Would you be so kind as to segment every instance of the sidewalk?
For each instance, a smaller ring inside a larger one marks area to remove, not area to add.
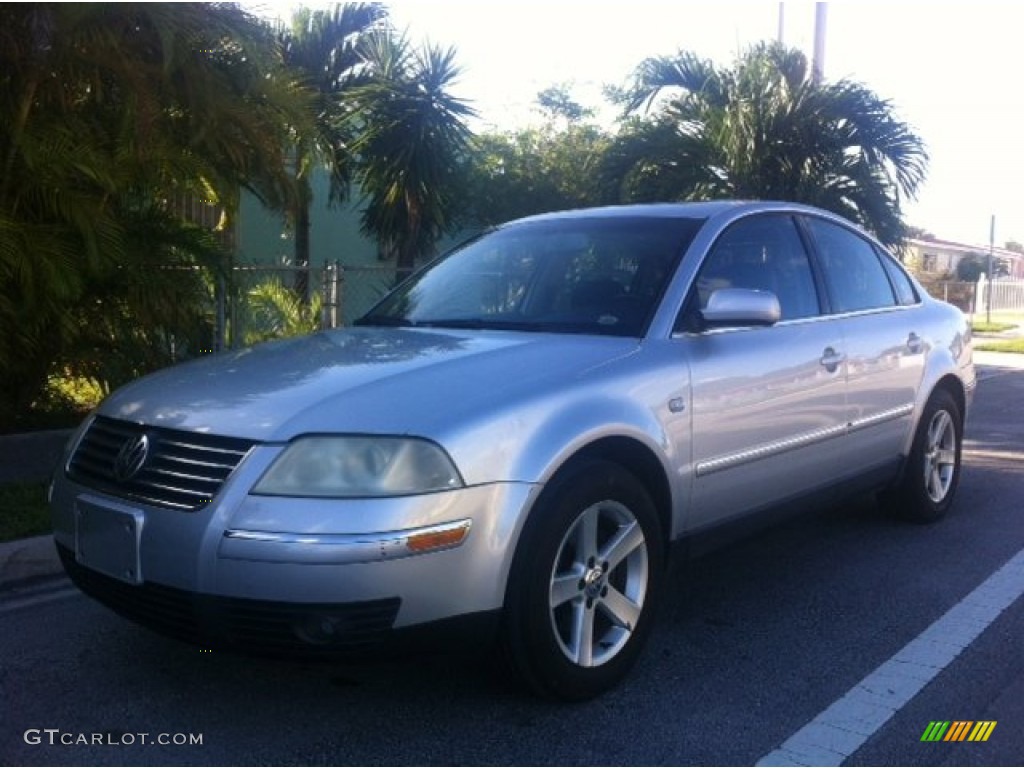
[[[0,482],[42,481],[48,478],[58,462],[63,445],[70,433],[67,429],[0,437]],[[51,535],[45,535],[0,544],[0,589],[25,581],[58,575],[62,570]],[[1024,370],[1024,355],[989,352],[975,352],[975,362],[981,379],[1000,371],[1008,369]]]

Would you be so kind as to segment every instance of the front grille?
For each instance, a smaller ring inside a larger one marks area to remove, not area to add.
[[[135,586],[82,567],[69,549],[58,544],[58,550],[65,568],[74,583],[84,592],[123,616],[168,636],[191,643],[278,655],[328,656],[361,648],[380,642],[392,628],[401,604],[399,597],[344,604],[285,603],[197,594],[149,582]],[[318,630],[325,625],[331,630],[328,635]]]
[[[71,479],[83,485],[112,495],[162,507],[183,510],[195,510],[210,502],[224,483],[255,443],[249,440],[147,426],[98,416],[84,435],[68,465],[68,474]],[[146,454],[141,466],[119,471],[119,459],[125,447],[145,436],[147,443]]]

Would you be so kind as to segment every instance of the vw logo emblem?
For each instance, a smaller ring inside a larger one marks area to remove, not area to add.
[[[145,464],[149,456],[150,442],[148,435],[140,434],[127,440],[120,449],[114,461],[113,472],[116,480],[123,483],[135,477]]]

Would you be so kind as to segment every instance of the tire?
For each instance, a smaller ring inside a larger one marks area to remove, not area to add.
[[[636,478],[615,463],[590,459],[571,465],[552,481],[530,516],[514,558],[506,598],[501,642],[513,668],[534,692],[546,697],[572,701],[591,699],[616,685],[632,668],[652,627],[654,610],[664,576],[665,544],[658,517],[650,496]]]
[[[887,501],[899,516],[915,522],[926,523],[936,522],[944,517],[952,504],[960,477],[963,433],[963,419],[958,406],[952,395],[945,390],[936,390],[928,401],[918,425],[913,444],[900,485]]]

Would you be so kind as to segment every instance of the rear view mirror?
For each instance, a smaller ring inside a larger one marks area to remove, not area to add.
[[[766,291],[732,288],[716,289],[710,296],[706,306],[700,313],[706,327],[725,327],[768,326],[773,325],[781,320],[781,308],[777,297],[773,293]]]

